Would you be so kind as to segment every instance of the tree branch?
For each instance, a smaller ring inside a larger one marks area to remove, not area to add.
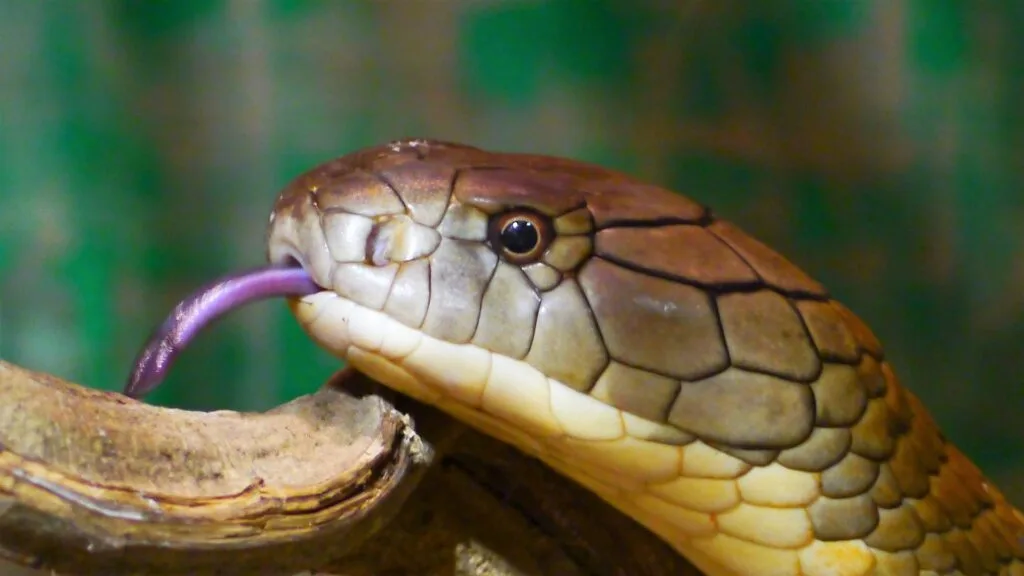
[[[149,406],[112,393],[93,390],[0,362],[0,554],[21,564],[68,574],[292,574],[309,569],[352,576],[387,573],[445,575],[698,575],[696,571],[654,536],[586,491],[511,448],[469,430],[436,410],[399,397],[355,371],[342,371],[320,390],[262,414],[227,412],[200,413]]]

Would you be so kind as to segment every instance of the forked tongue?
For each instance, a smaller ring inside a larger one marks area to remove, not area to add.
[[[277,297],[301,297],[321,291],[305,270],[299,267],[268,266],[224,277],[199,289],[179,303],[164,322],[151,336],[136,358],[123,393],[131,397],[139,398],[154,390],[165,378],[179,353],[206,327],[225,314],[254,301]]]

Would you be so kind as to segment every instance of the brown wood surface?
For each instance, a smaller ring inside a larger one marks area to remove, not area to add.
[[[630,575],[692,576],[699,573],[646,530],[580,488],[518,452],[470,430],[433,409],[394,395],[355,371],[342,372],[320,390],[262,414],[227,412],[199,413],[148,406],[116,394],[91,390],[47,375],[0,362],[0,555],[20,564],[64,574],[294,574],[309,570],[348,576],[391,575]]]

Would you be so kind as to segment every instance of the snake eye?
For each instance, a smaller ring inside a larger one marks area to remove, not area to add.
[[[499,250],[506,259],[514,263],[523,264],[538,260],[542,255],[552,240],[552,227],[550,221],[542,215],[528,211],[514,211],[498,215],[491,220],[489,235],[492,246]]]

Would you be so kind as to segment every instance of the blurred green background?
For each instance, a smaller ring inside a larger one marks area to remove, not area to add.
[[[1020,503],[1024,498],[1024,395],[1024,246],[1021,153],[1024,7],[1012,2],[937,0],[642,1],[582,0],[399,0],[47,1],[0,0],[0,354],[4,359],[96,387],[119,389],[138,347],[179,298],[217,275],[263,263],[265,223],[276,192],[301,170],[354,149],[406,136],[430,136],[502,150],[553,153],[605,163],[689,194],[785,253],[819,279],[876,329],[903,379],[931,407],[947,432]],[[192,408],[262,409],[315,389],[339,364],[306,340],[280,301],[252,306],[217,325],[183,356],[156,402]]]

